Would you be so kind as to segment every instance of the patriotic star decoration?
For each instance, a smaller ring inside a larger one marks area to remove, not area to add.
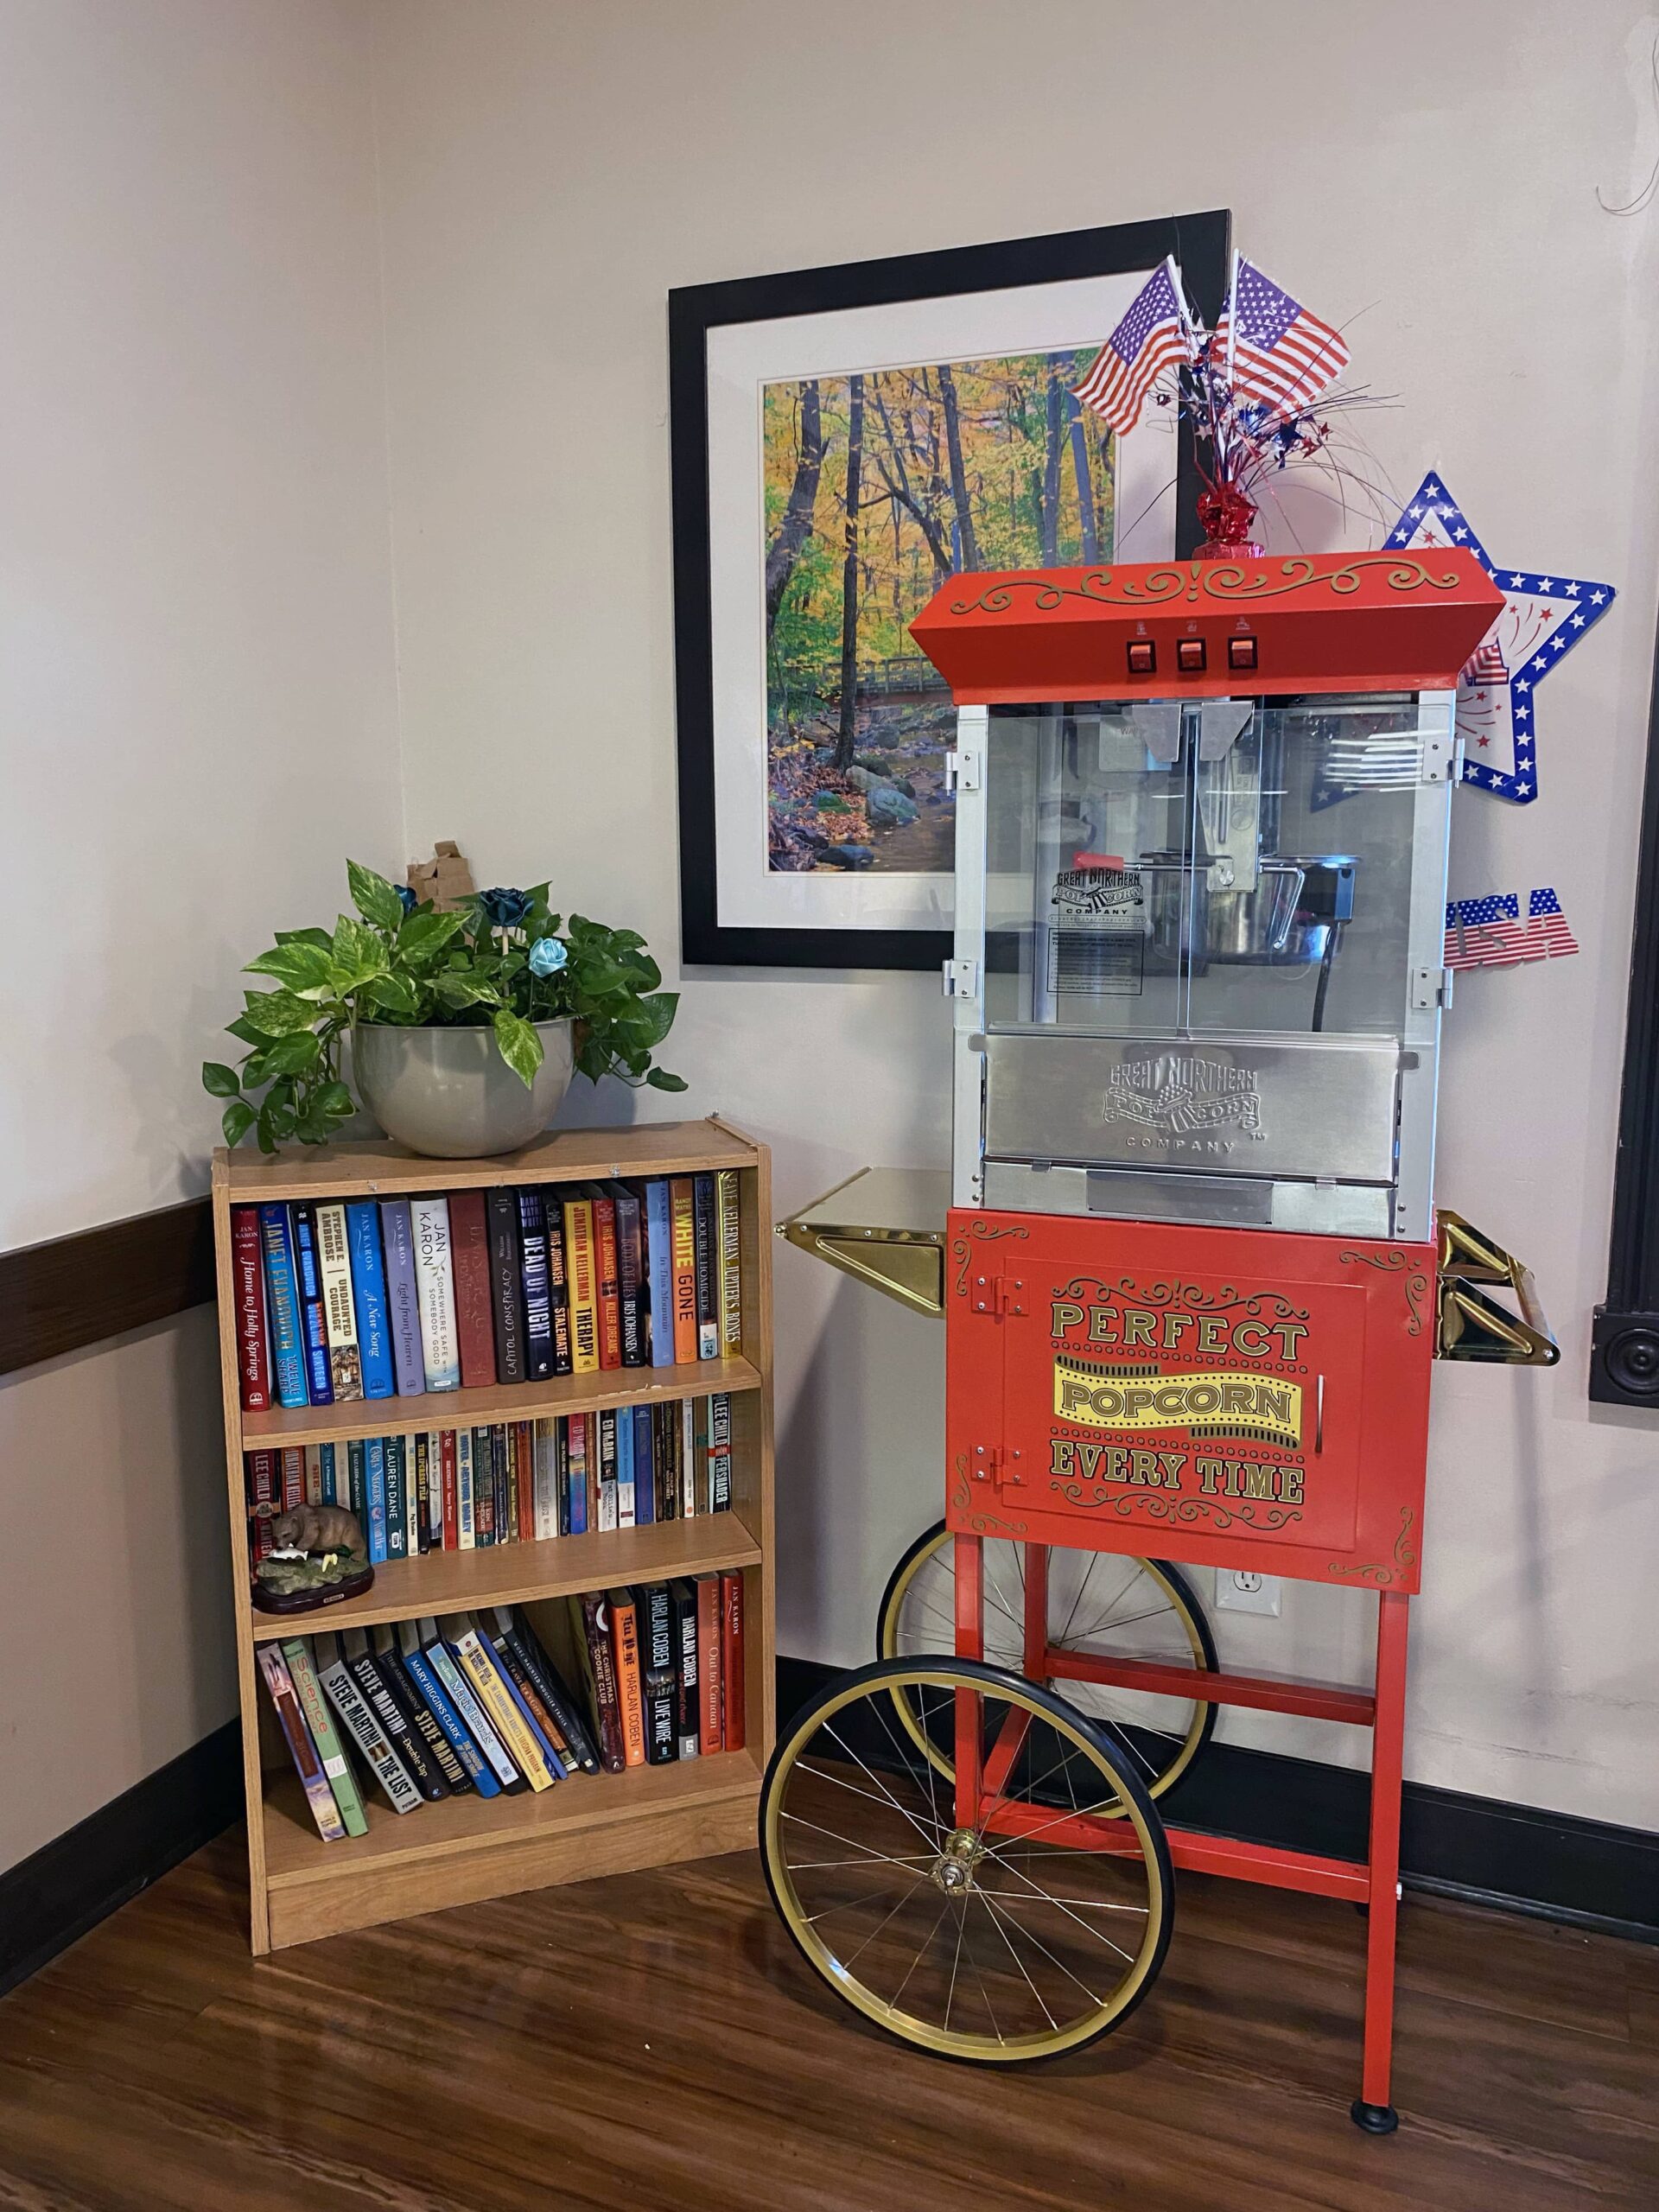
[[[1617,595],[1611,585],[1552,574],[1503,568],[1490,557],[1439,476],[1432,473],[1423,481],[1385,540],[1387,548],[1467,547],[1505,594],[1505,608],[1462,672],[1457,689],[1456,727],[1466,751],[1462,779],[1492,795],[1522,804],[1532,804],[1539,793],[1535,695],[1538,684],[1607,611]]]

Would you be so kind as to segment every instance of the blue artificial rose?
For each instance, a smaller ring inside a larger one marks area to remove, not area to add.
[[[411,913],[416,910],[418,902],[415,892],[406,885],[394,887],[405,915]]]
[[[529,911],[530,900],[522,891],[513,888],[495,887],[479,893],[480,904],[493,928],[505,929],[516,926]]]
[[[532,973],[538,977],[544,978],[553,976],[566,966],[568,959],[568,948],[563,940],[556,937],[542,938],[532,944],[528,954],[528,964]]]

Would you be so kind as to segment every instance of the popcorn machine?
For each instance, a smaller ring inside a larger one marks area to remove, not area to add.
[[[1549,1361],[1557,1355],[1525,1269],[1432,1198],[1449,807],[1459,769],[1452,688],[1503,602],[1472,554],[1435,550],[961,576],[945,583],[913,628],[957,701],[953,1136],[948,1215],[928,1222],[920,1190],[862,1177],[785,1227],[791,1238],[947,1322],[945,1519],[900,1561],[883,1603],[878,1664],[831,1685],[784,1732],[762,1800],[761,1837],[772,1895],[803,1953],[849,2002],[912,2043],[994,2064],[1074,2047],[1119,2024],[1154,1982],[1171,1932],[1176,1866],[1348,1899],[1369,1910],[1363,2067],[1356,2122],[1388,2132],[1408,1609],[1420,1579],[1432,1358]],[[1180,1828],[1163,1810],[1226,1704],[1342,1721],[1373,1731],[1369,1855],[1354,1862]],[[1154,1551],[1196,1565],[1318,1580],[1376,1593],[1375,1686],[1337,1690],[1223,1671],[1190,1577]]]

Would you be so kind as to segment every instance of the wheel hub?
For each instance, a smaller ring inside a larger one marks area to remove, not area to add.
[[[965,1895],[975,1888],[976,1866],[986,1847],[976,1831],[970,1828],[958,1828],[951,1833],[929,1872],[929,1878],[944,1895]]]

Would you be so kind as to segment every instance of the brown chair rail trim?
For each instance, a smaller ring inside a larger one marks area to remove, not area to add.
[[[107,1224],[0,1255],[0,1376],[36,1364],[213,1300],[216,1290],[211,1203],[204,1197]]]

